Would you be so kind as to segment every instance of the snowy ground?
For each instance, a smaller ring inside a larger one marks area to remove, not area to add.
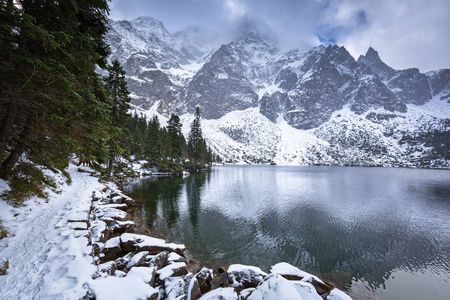
[[[9,259],[9,267],[7,275],[0,277],[0,294],[2,299],[79,299],[83,290],[82,286],[95,270],[90,253],[92,247],[88,246],[87,232],[87,223],[82,221],[87,221],[92,192],[103,187],[96,178],[86,173],[77,172],[78,167],[71,165],[68,170],[72,178],[72,184],[63,186],[60,194],[51,193],[48,202],[34,199],[27,202],[25,207],[13,208],[0,199],[0,217],[3,221],[3,225],[8,231],[8,237],[0,241],[0,256]]]
[[[184,245],[168,243],[164,240],[126,232],[116,236],[104,236],[106,223],[128,225],[129,221],[124,221],[127,213],[119,209],[131,205],[132,199],[123,195],[112,186],[106,187],[88,173],[89,169],[71,165],[68,170],[73,182],[69,185],[62,185],[60,193],[52,193],[47,201],[29,200],[27,205],[19,208],[13,208],[0,198],[0,216],[9,232],[8,238],[0,240],[0,258],[9,259],[9,268],[6,275],[0,277],[0,298],[5,299],[80,299],[89,295],[99,299],[120,299],[124,300],[147,299],[198,299],[227,299],[238,300],[245,296],[251,296],[247,299],[283,299],[322,300],[315,288],[327,289],[328,299],[341,300],[351,299],[347,295],[334,287],[326,284],[320,279],[286,263],[280,263],[272,267],[272,274],[266,274],[257,267],[240,265],[230,265],[227,271],[227,278],[232,281],[221,281],[224,276],[211,269],[203,268],[188,256],[183,257],[176,253],[185,254]],[[207,281],[210,287],[215,284],[216,289],[202,293],[200,286],[204,286]],[[90,242],[99,246],[100,252],[92,256],[93,248]],[[0,191],[8,187],[3,180],[0,184]],[[107,261],[121,253],[126,255],[111,261]],[[99,265],[93,263],[101,261],[101,256],[106,262]],[[294,276],[294,280],[287,280],[283,276]],[[104,237],[106,242],[99,242]],[[115,203],[120,200],[126,203]],[[218,288],[225,284],[225,288]]]

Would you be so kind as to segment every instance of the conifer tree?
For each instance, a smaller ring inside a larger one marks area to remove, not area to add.
[[[168,134],[168,137],[171,150],[170,151],[170,156],[172,160],[175,160],[180,158],[182,153],[182,149],[181,142],[182,141],[181,136],[182,136],[181,131],[182,123],[181,125],[179,116],[175,114],[171,114],[171,116],[168,122],[167,130]]]
[[[196,106],[195,118],[191,124],[191,126],[188,138],[188,151],[189,155],[193,160],[194,166],[203,157],[202,155],[202,151],[203,141],[201,128],[200,117],[200,108]]]
[[[145,157],[151,166],[156,166],[158,161],[161,157],[160,123],[158,117],[155,115],[149,123],[147,130],[146,135],[144,146],[144,153]]]
[[[108,92],[109,98],[111,102],[110,114],[111,116],[111,135],[108,142],[108,161],[106,174],[109,178],[112,174],[115,160],[117,155],[122,154],[124,149],[126,146],[120,143],[120,138],[123,134],[126,128],[126,124],[129,117],[128,111],[130,102],[129,93],[125,79],[125,73],[118,60],[114,60],[110,66],[108,66],[108,75],[105,79],[105,86]]]

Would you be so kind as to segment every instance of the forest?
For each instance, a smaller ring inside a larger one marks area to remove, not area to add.
[[[171,115],[167,128],[161,127],[157,118],[148,120],[130,110],[130,99],[124,72],[118,61],[108,62],[109,48],[105,40],[109,9],[107,0],[70,0],[64,1],[0,0],[0,155],[0,178],[8,181],[11,189],[5,196],[9,200],[25,199],[34,195],[45,197],[44,187],[57,188],[48,171],[63,173],[69,183],[70,178],[65,170],[70,162],[80,163],[84,161],[101,173],[104,178],[111,180],[125,169],[130,169],[126,162],[130,163],[135,159],[146,160],[147,167],[166,172],[178,173],[186,169],[197,170],[212,162],[214,157],[201,135],[200,114],[199,108],[187,141],[181,133],[181,124],[178,115]]]

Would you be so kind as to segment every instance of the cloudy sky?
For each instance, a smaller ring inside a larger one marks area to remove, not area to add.
[[[418,67],[423,72],[445,68],[450,68],[450,0],[445,0],[111,0],[110,5],[110,18],[117,20],[130,20],[140,16],[150,16],[160,20],[171,33],[191,26],[200,27],[211,33],[221,35],[225,41],[230,36],[235,25],[244,17],[264,22],[276,35],[284,48],[298,47],[305,43],[312,45],[325,44],[336,44],[344,47],[356,58],[371,46],[378,51],[382,60],[396,69]]]

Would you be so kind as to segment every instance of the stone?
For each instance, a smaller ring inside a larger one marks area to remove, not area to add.
[[[275,274],[271,274],[266,276],[264,280],[256,288],[250,295],[247,299],[249,300],[272,299],[295,300],[302,300],[302,297],[288,280],[279,275]],[[317,295],[320,299],[322,298]]]
[[[165,240],[147,236],[143,235],[129,233],[125,233],[120,236],[121,245],[125,252],[130,251],[147,251],[151,254],[157,254],[163,251],[175,252],[181,254],[185,250],[185,246],[181,244],[168,243]]]
[[[113,261],[109,261],[99,265],[98,267],[98,271],[102,273],[104,273],[111,276],[114,275],[116,270],[117,270],[117,266],[115,262]]]
[[[122,249],[120,245],[120,241],[119,237],[114,237],[114,238],[107,240],[101,252],[102,255],[103,253],[103,256],[101,256],[102,261],[105,261],[117,258],[118,257],[122,254]]]
[[[211,286],[211,290],[214,290],[218,288],[225,288],[230,286],[230,282],[227,271],[222,273],[216,274],[210,284]]]
[[[188,271],[194,274],[200,271],[203,265],[202,264],[199,260],[193,259],[191,259],[187,265]]]
[[[166,264],[168,257],[169,254],[168,251],[162,251],[154,257],[151,261],[152,263],[156,265],[157,269],[158,270],[162,269]]]
[[[234,288],[228,287],[226,288],[218,288],[211,291],[203,295],[200,299],[201,300],[215,300],[219,299],[224,300],[238,300],[238,296]]]
[[[132,267],[136,267],[139,266],[144,262],[145,262],[146,257],[148,254],[148,252],[147,251],[143,251],[137,253],[127,262],[126,267],[129,271]]]
[[[234,264],[230,265],[227,271],[229,279],[232,281],[232,285],[245,288],[255,287],[268,275],[257,267],[241,265],[239,264]]]
[[[328,300],[351,300],[351,297],[346,294],[340,290],[336,288],[334,288],[327,297]]]
[[[9,267],[9,260],[5,258],[0,258],[0,276],[2,275],[6,275],[7,270]]]
[[[128,262],[133,258],[134,254],[131,252],[124,256],[116,259],[115,262],[118,270],[124,270],[127,266]]]
[[[201,294],[202,294],[200,288],[198,280],[194,277],[190,280],[188,287],[187,300],[195,300],[199,298],[200,298]]]
[[[177,263],[172,263],[157,271],[156,272],[159,276],[160,280],[164,280],[169,277],[176,277],[188,274],[187,266],[184,262],[181,262]]]
[[[194,276],[197,278],[202,295],[210,291],[211,289],[211,282],[214,278],[214,271],[211,269],[204,267]]]

